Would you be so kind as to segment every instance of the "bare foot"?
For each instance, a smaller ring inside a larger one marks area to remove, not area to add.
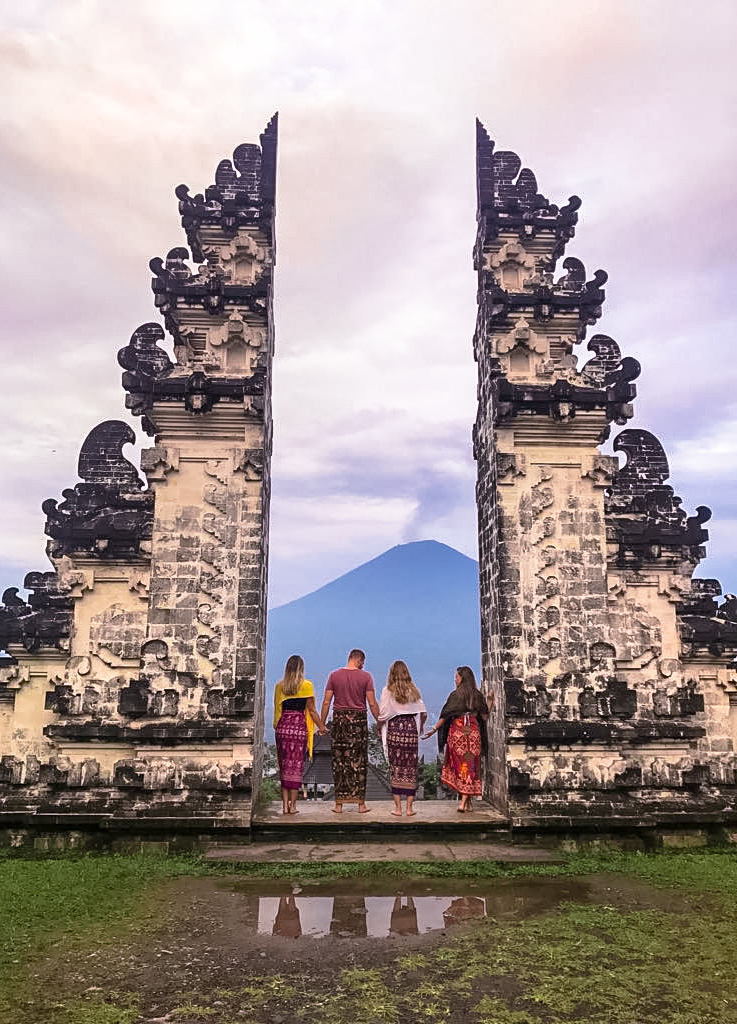
[[[296,807],[294,808],[290,808],[289,814],[295,814],[299,813]]]
[[[392,813],[391,814],[395,816],[402,816],[402,812],[400,811],[394,810],[390,812]]]
[[[333,813],[342,813],[343,810],[342,805],[338,805],[340,806],[336,806],[332,809]]]
[[[416,812],[413,810],[409,811],[407,811],[407,816],[415,816]]]
[[[365,805],[359,805],[358,810],[361,813],[367,813],[370,809],[369,807],[364,804]]]

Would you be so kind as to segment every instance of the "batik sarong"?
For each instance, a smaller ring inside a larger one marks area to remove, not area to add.
[[[464,795],[481,796],[480,762],[481,758],[481,737],[477,718],[472,713],[452,720],[445,748],[445,758],[441,774],[442,783]]]
[[[389,720],[387,728],[387,742],[391,789],[392,794],[403,796],[415,796],[417,787],[418,743],[417,721],[415,715],[398,715]]]
[[[282,712],[281,716],[275,730],[275,735],[280,778],[282,787],[289,790],[297,790],[301,788],[305,754],[307,746],[307,728],[304,711],[287,710]]]
[[[365,711],[349,709],[334,710],[331,731],[331,754],[334,785],[334,798],[336,802],[364,802],[367,781],[368,743],[367,715]]]

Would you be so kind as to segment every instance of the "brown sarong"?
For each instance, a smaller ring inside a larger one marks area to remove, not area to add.
[[[368,755],[368,728],[366,711],[348,709],[334,710],[331,732],[331,752],[334,787],[334,798],[336,802],[365,802]]]

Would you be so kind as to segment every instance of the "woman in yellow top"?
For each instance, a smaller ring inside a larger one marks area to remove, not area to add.
[[[297,813],[297,796],[302,783],[305,752],[312,756],[314,728],[324,735],[326,731],[316,711],[313,683],[304,677],[304,662],[301,656],[293,655],[286,662],[283,678],[276,684],[274,696],[274,725],[281,786],[283,814]]]

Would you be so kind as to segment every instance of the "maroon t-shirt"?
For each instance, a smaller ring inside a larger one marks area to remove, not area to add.
[[[374,681],[372,675],[364,670],[342,668],[331,672],[327,680],[326,689],[332,691],[334,696],[333,710],[344,710],[348,709],[365,710],[367,693],[374,693]]]

